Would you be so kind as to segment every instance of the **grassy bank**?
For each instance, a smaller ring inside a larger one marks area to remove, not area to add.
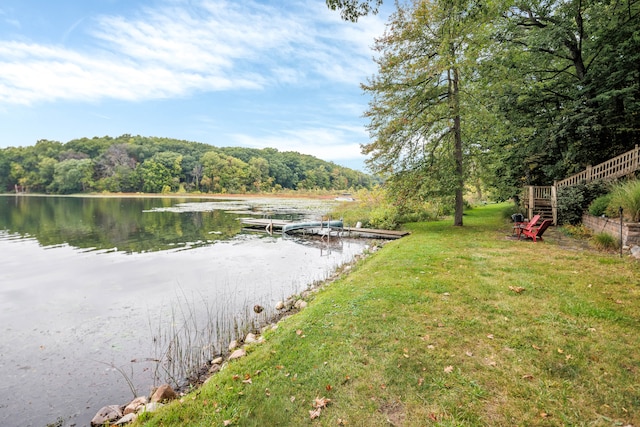
[[[411,224],[412,235],[391,243],[355,267],[349,274],[317,293],[305,310],[281,322],[277,329],[266,334],[266,343],[250,348],[248,357],[232,362],[208,384],[145,421],[148,426],[188,425],[201,426],[233,425],[252,426],[346,425],[350,426],[499,425],[640,425],[640,263],[610,255],[564,249],[552,241],[536,244],[506,239],[511,229],[500,216],[500,205],[470,210],[463,228],[454,228],[447,222]],[[310,417],[315,399],[325,397],[331,400],[315,420]]]

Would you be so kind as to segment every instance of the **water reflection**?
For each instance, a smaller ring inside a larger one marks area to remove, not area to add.
[[[303,203],[303,207],[292,206],[276,207],[273,201],[221,200],[217,201],[174,198],[125,198],[17,196],[0,196],[0,229],[22,236],[34,237],[43,246],[56,246],[62,244],[85,250],[109,250],[113,249],[127,253],[135,253],[197,247],[236,237],[242,229],[237,219],[241,214],[258,216],[269,215],[275,218],[291,218],[295,219],[315,214],[322,206],[314,202]]]
[[[278,300],[301,291],[315,281],[324,279],[336,268],[364,250],[366,242],[334,239],[329,242],[241,233],[237,217],[252,214],[260,216],[267,211],[274,215],[319,215],[321,205],[305,201],[283,202],[283,206],[257,202],[227,201],[211,207],[211,202],[188,199],[17,197],[0,197],[0,323],[0,420],[11,426],[42,426],[61,418],[65,425],[86,425],[99,408],[107,404],[123,404],[132,397],[127,383],[115,367],[122,369],[132,378],[139,392],[147,393],[154,380],[148,363],[131,361],[157,359],[151,341],[171,323],[176,301],[187,303],[189,316],[205,321],[199,327],[206,332],[206,319],[236,324],[232,317],[239,313],[251,322],[257,318],[246,318],[247,308],[259,303],[266,308],[261,316],[269,316]],[[210,342],[215,336],[210,332],[203,340]],[[212,344],[219,349],[225,342]]]

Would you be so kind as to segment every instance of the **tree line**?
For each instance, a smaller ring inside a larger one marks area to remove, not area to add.
[[[201,143],[166,138],[124,135],[117,137],[99,137],[75,139],[64,143],[42,139],[32,146],[7,148],[0,150],[0,191],[24,191],[55,194],[64,194],[88,192],[142,192],[149,193],[188,192],[227,193],[266,192],[284,190],[340,190],[370,188],[375,180],[370,175],[296,152],[281,152],[274,148],[257,149],[234,147],[216,147]]]
[[[490,190],[498,200],[517,196],[523,185],[546,185],[632,149],[640,140],[640,0],[409,0],[397,2],[384,34],[376,42],[378,71],[362,87],[372,97],[367,112],[372,142],[364,146],[370,168],[384,177],[399,205],[410,199],[447,198],[456,206],[455,225],[462,225],[462,195],[470,190]],[[355,21],[360,17],[377,11],[383,0],[326,0],[329,7],[340,11],[344,19]]]

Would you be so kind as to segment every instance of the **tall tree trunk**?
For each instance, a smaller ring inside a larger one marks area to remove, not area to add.
[[[463,226],[463,212],[464,208],[463,195],[464,186],[463,165],[463,156],[461,130],[461,123],[459,97],[459,73],[458,68],[454,66],[449,72],[450,82],[450,97],[453,116],[454,150],[455,172],[456,187],[455,192],[455,203],[454,226]],[[451,47],[453,57],[455,59],[455,48]]]

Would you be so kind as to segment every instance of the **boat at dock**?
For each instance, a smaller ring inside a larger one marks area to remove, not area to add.
[[[332,221],[316,221],[296,222],[285,224],[282,228],[282,232],[288,234],[296,232],[302,232],[314,234],[324,234],[333,230],[342,230],[344,225],[342,220],[334,220]]]

